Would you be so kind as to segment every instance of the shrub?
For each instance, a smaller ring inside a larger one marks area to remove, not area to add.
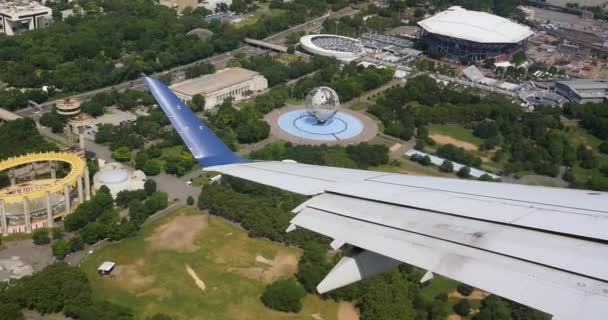
[[[449,173],[453,172],[454,168],[453,169],[453,164],[452,162],[448,160],[444,160],[440,167],[439,168],[440,171],[444,172]]]
[[[187,205],[191,205],[190,206],[194,205],[194,198],[191,196],[190,195],[187,199]]]
[[[474,288],[468,285],[464,284],[460,284],[457,288],[457,290],[461,295],[465,296],[469,296],[474,290]]]
[[[55,240],[62,239],[64,235],[63,236],[63,232],[60,227],[55,227],[51,229],[52,236],[53,240]]]
[[[153,193],[157,191],[157,185],[154,179],[147,179],[144,184],[144,189],[147,194],[147,195],[151,195]]]
[[[468,167],[463,167],[457,172],[457,176],[461,178],[468,178],[470,175],[470,168]]]
[[[56,241],[52,244],[52,250],[53,256],[59,260],[62,260],[67,254],[70,250],[70,248],[69,243],[65,240],[61,239]]]
[[[39,229],[33,232],[33,240],[34,244],[38,245],[42,245],[50,243],[51,239],[50,239],[48,230],[46,229]]]
[[[301,299],[306,295],[305,291],[302,286],[293,279],[286,279],[277,281],[267,286],[261,298],[262,302],[268,307],[275,310],[287,312],[294,312],[296,313],[300,311],[302,307]]]
[[[470,312],[470,305],[468,301],[466,300],[461,300],[453,306],[453,309],[455,313],[461,316],[467,316]]]

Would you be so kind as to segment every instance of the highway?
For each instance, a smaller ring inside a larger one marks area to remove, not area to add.
[[[184,78],[183,72],[187,69],[200,63],[205,62],[212,64],[218,69],[225,68],[238,53],[243,53],[248,57],[263,53],[248,46],[244,46],[234,50],[190,63],[185,65],[178,66],[171,69],[149,75],[153,77],[159,77],[168,73],[176,74],[178,78]],[[279,44],[283,44],[288,34],[295,32],[307,31],[319,27],[326,19],[356,14],[358,10],[347,7],[338,11],[330,13],[272,35],[263,39],[263,41]],[[144,87],[143,77],[107,87],[97,89],[71,96],[80,101],[85,101],[100,93],[112,91],[112,90],[123,91],[129,89],[142,90]],[[14,112],[22,117],[35,117],[47,112],[51,111],[52,107],[60,100],[53,100],[41,104],[41,110],[29,107]]]

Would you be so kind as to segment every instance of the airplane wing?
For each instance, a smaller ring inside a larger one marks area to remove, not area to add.
[[[302,227],[333,238],[332,248],[337,249],[347,243],[358,248],[343,258],[317,287],[318,292],[323,293],[380,273],[403,262],[428,270],[421,283],[439,274],[487,291],[553,315],[556,320],[578,319],[595,320],[605,319],[608,311],[608,193],[590,191],[428,177],[318,166],[276,161],[249,161],[234,155],[161,81],[147,78],[146,84],[199,162],[208,170],[214,171],[309,196],[308,200],[293,210],[296,215],[287,231]]]

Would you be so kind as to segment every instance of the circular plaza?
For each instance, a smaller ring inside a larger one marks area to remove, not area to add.
[[[377,124],[370,118],[362,114],[346,109],[342,109],[338,111],[327,121],[320,123],[317,118],[306,109],[306,107],[298,105],[291,105],[273,111],[266,115],[265,120],[271,125],[271,135],[279,139],[297,144],[307,144],[316,145],[325,144],[329,145],[338,144],[353,144],[368,141],[374,138],[378,132]]]

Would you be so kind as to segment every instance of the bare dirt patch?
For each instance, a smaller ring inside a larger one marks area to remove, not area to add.
[[[193,252],[198,250],[200,248],[195,243],[195,241],[200,232],[206,229],[208,225],[208,215],[193,215],[191,216],[178,216],[171,220],[167,223],[158,227],[150,237],[146,238],[146,240],[153,249],[183,252]]]
[[[471,143],[456,139],[452,137],[444,135],[438,134],[430,134],[429,137],[433,139],[435,141],[440,144],[451,144],[464,149],[468,151],[475,151],[479,150],[477,146]]]
[[[113,278],[112,279],[119,285],[127,289],[135,290],[140,289],[147,286],[151,284],[155,281],[155,277],[151,276],[144,276],[139,269],[145,265],[144,259],[138,259],[134,264],[118,265],[115,268],[112,274]]]
[[[257,255],[255,261],[258,263],[264,264],[266,267],[231,268],[227,271],[238,273],[247,277],[269,283],[279,278],[293,274],[297,271],[298,259],[297,255],[292,253],[286,253],[282,252],[277,254],[273,260],[269,260],[260,255]]]
[[[449,298],[454,299],[478,300],[482,300],[486,298],[486,297],[490,295],[490,293],[477,289],[476,289],[468,296],[464,296],[462,295],[457,291],[450,292],[448,295]]]
[[[337,315],[337,319],[340,320],[359,320],[359,315],[355,306],[353,303],[345,302],[340,302],[338,309]]]
[[[164,288],[152,288],[137,294],[136,297],[140,298],[141,297],[157,297],[163,300],[168,298],[171,297],[172,293],[168,290]]]
[[[195,283],[203,292],[206,290],[206,286],[204,282],[200,279],[196,273],[188,264],[185,265],[187,273],[191,276]]]

